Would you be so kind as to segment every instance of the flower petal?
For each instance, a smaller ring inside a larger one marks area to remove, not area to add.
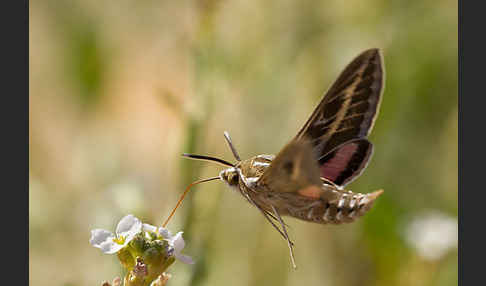
[[[183,232],[178,232],[176,235],[167,240],[170,246],[171,245],[174,249],[174,253],[175,251],[176,256],[180,253],[185,246],[185,243],[182,237]]]
[[[175,256],[177,257],[176,258],[180,261],[186,264],[194,264],[194,262],[191,257],[186,255],[179,254]]]
[[[102,229],[95,229],[91,231],[90,245],[91,244],[95,247],[100,248],[102,252],[108,254],[112,254],[116,252],[122,248],[123,246],[116,243],[112,240],[115,238],[114,234],[106,230]]]
[[[102,229],[93,229],[95,230],[91,230],[91,234],[90,243],[91,244],[96,247],[99,247],[100,244],[109,240],[112,241],[114,237],[114,234],[109,231]]]
[[[164,228],[160,228],[159,231],[160,234],[165,237],[169,237],[164,239],[168,242],[169,248],[168,253],[172,252],[173,250],[173,254],[176,258],[177,259],[186,264],[193,264],[194,262],[190,256],[185,255],[181,254],[181,252],[185,246],[185,244],[184,240],[182,236],[183,232],[182,231],[173,236],[170,235],[170,231]],[[166,236],[164,236],[164,232]]]
[[[167,240],[172,238],[172,234],[171,234],[170,230],[166,229],[168,228],[160,227],[159,229],[159,233],[163,238]]]
[[[149,224],[144,223],[142,228],[144,232],[145,231],[150,232],[155,232],[156,234],[157,230],[157,227]]]
[[[142,223],[139,219],[134,216],[130,214],[121,219],[117,226],[116,231],[117,236],[122,236],[125,238],[124,245],[125,245],[133,239],[137,234],[141,232],[142,228]]]
[[[102,252],[106,254],[113,254],[117,252],[124,247],[125,247],[125,244],[123,245],[113,242],[108,242],[104,244],[103,244],[101,248]]]

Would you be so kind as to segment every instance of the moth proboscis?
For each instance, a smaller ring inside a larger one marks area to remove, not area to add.
[[[182,154],[189,158],[216,162],[229,167],[220,172],[219,176],[197,181],[189,185],[164,224],[166,225],[191,187],[200,183],[220,179],[238,190],[251,204],[255,206],[288,243],[292,265],[296,268],[293,250],[293,243],[289,238],[283,216],[289,216],[306,221],[323,224],[337,224],[353,222],[368,211],[384,190],[379,190],[368,194],[356,193],[343,188],[359,176],[366,167],[372,155],[373,145],[367,139],[377,116],[383,90],[384,73],[382,55],[378,49],[369,49],[357,56],[342,72],[324,96],[308,120],[297,134],[276,156],[263,154],[242,161],[228,133],[223,134],[236,160],[234,164],[215,157],[191,154]]]

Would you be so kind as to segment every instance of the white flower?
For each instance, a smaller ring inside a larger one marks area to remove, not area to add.
[[[115,234],[109,231],[102,229],[95,229],[91,231],[91,237],[90,242],[93,246],[101,249],[104,253],[111,254],[115,253],[126,246],[139,233],[144,232],[146,239],[152,239],[150,233],[162,236],[163,240],[168,241],[168,255],[172,256],[184,263],[188,264],[192,264],[194,263],[191,257],[181,254],[181,252],[185,246],[185,243],[182,237],[183,232],[178,232],[174,237],[169,230],[163,227],[158,228],[152,225],[144,223],[134,216],[130,214],[121,219],[117,226]]]
[[[102,252],[108,254],[112,254],[117,252],[128,244],[136,235],[142,231],[142,222],[137,218],[130,214],[121,219],[116,228],[115,234],[109,231],[102,229],[95,229],[91,231],[91,235],[90,242],[94,247],[100,248]]]
[[[181,254],[181,252],[185,246],[185,243],[182,237],[183,231],[179,232],[174,236],[172,236],[171,232],[167,229],[163,227],[159,227],[159,235],[160,235],[168,242],[169,246],[173,249],[174,255],[177,259],[186,264],[192,264],[194,263],[191,257],[186,255]]]
[[[436,211],[432,211],[413,219],[406,229],[406,240],[418,253],[422,257],[429,260],[438,260],[450,250],[457,247],[458,231],[457,219]]]

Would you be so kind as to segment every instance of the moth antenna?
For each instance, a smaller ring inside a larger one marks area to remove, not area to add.
[[[186,187],[186,189],[180,198],[175,207],[172,211],[169,216],[166,220],[162,226],[165,228],[168,223],[174,214],[175,212],[182,202],[189,190],[194,186],[201,183],[215,180],[220,179],[219,175],[218,177],[214,177],[200,180],[194,182],[190,184]]]
[[[200,155],[193,154],[183,153],[182,156],[193,159],[199,160],[212,161],[222,164],[222,165],[234,167],[234,164],[233,164],[222,159],[217,158],[208,156]]]
[[[234,146],[228,132],[226,131],[224,131],[224,136],[234,156],[237,161],[241,161],[241,159]]]

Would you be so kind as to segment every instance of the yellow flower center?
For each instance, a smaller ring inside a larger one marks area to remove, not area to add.
[[[124,236],[120,236],[116,238],[113,238],[113,241],[118,244],[123,245],[125,241],[126,238]]]

